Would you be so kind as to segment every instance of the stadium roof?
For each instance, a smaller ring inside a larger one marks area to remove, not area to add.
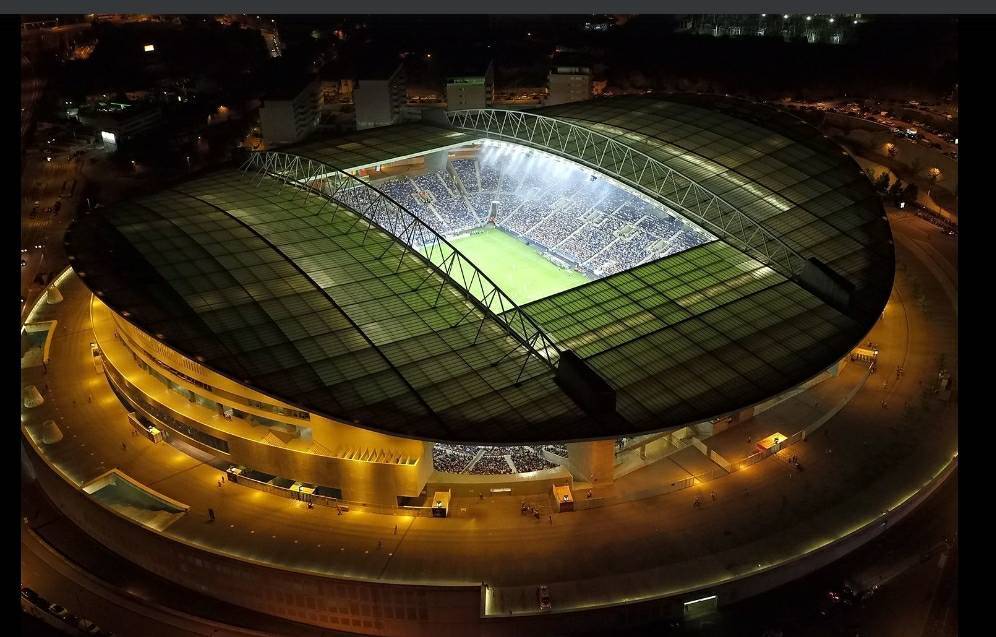
[[[534,302],[523,308],[563,350],[572,349],[617,392],[616,413],[598,416],[585,413],[554,380],[554,370],[526,354],[509,335],[396,238],[345,209],[273,179],[224,170],[88,215],[67,233],[67,249],[78,272],[103,301],[164,343],[225,375],[300,407],[384,432],[427,439],[475,443],[511,443],[608,438],[698,422],[755,404],[813,377],[847,353],[871,328],[869,314],[845,315],[782,274],[718,240]],[[884,307],[894,270],[888,227],[853,163],[824,141],[782,122],[765,129],[687,103],[615,99],[543,110],[619,134],[672,161],[735,198],[746,188],[751,196],[738,201],[807,255],[819,255],[857,288],[866,306]],[[414,124],[373,129],[342,138],[290,147],[287,152],[348,169],[478,139],[476,132]]]

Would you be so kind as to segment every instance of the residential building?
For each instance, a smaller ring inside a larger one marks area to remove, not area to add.
[[[396,60],[389,63],[371,64],[357,71],[357,79],[352,92],[356,118],[356,128],[359,130],[398,123],[402,118],[402,108],[406,102],[406,79],[403,65]]]
[[[490,60],[473,69],[466,66],[462,68],[455,68],[447,78],[446,85],[446,92],[447,110],[490,108],[494,100],[494,75],[493,64]]]
[[[264,143],[268,146],[297,142],[306,137],[318,127],[319,119],[320,82],[314,78],[308,77],[294,82],[287,82],[281,86],[272,88],[262,99],[259,111],[262,136]]]

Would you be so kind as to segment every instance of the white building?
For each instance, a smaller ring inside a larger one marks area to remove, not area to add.
[[[95,107],[80,110],[77,115],[80,122],[98,131],[100,139],[104,146],[112,150],[134,138],[144,134],[162,125],[162,112],[160,107],[145,103],[132,104],[108,102],[99,104]]]
[[[592,99],[592,76],[590,67],[584,66],[555,66],[548,74],[548,95],[544,105],[555,105]]]
[[[402,120],[402,108],[406,102],[406,80],[403,66],[399,63],[376,69],[361,71],[352,91],[357,130],[395,124]]]
[[[494,98],[494,81],[493,64],[489,60],[483,73],[454,74],[447,78],[446,91],[447,110],[491,108]]]
[[[297,90],[284,90],[263,98],[259,111],[262,137],[265,145],[269,146],[296,142],[306,137],[318,127],[319,115],[320,83],[316,80],[312,80]]]

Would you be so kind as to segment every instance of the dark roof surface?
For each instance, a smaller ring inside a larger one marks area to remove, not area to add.
[[[525,355],[497,322],[487,320],[395,237],[377,229],[371,230],[353,213],[274,180],[223,170],[85,217],[67,233],[67,251],[84,280],[111,307],[171,347],[236,380],[303,408],[381,431],[425,439],[480,443],[510,443],[607,438],[686,425],[755,404],[813,377],[845,355],[871,328],[870,320],[845,316],[779,273],[718,240],[531,303],[523,308],[563,350],[572,349],[618,393],[615,415],[588,416],[560,388],[550,367]],[[745,188],[751,195],[740,203],[804,252],[822,255],[839,273],[856,283],[867,304],[885,303],[881,288],[892,276],[887,221],[875,219],[865,182],[850,178],[858,173],[821,139],[774,130],[674,100],[659,108],[645,102],[606,100],[561,109],[558,115],[620,133],[640,131],[626,139],[709,180],[733,199]],[[477,135],[421,124],[367,130],[351,136],[290,147],[287,151],[345,169],[477,139]],[[796,178],[762,179],[776,169]],[[749,166],[768,155],[769,171]],[[873,264],[890,269],[885,275],[867,271]],[[436,277],[427,297],[426,277]],[[666,124],[653,114],[669,114]]]

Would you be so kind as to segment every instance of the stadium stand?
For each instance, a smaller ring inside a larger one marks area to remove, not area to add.
[[[488,224],[492,202],[498,202],[497,225],[540,249],[557,257],[594,280],[713,240],[712,236],[692,226],[671,212],[603,179],[593,179],[579,168],[539,155],[515,157],[485,145],[474,159],[462,158],[449,161],[445,169],[416,176],[404,176],[381,182],[376,185],[445,237],[467,232]]]

